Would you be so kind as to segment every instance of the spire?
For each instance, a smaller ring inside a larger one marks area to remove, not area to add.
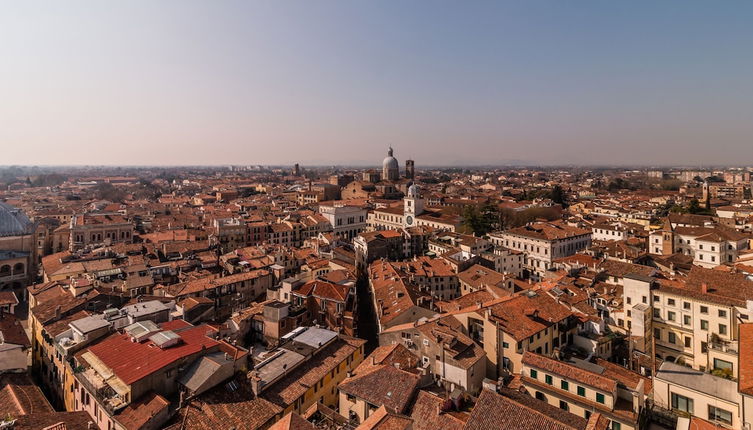
[[[388,156],[393,156],[393,148],[390,146],[388,150]]]

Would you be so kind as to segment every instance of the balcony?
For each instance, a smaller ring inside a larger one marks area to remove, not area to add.
[[[739,348],[738,341],[727,341],[720,339],[711,339],[708,344],[708,348],[714,350],[729,354],[736,355],[738,354]]]
[[[94,369],[90,368],[76,373],[76,378],[83,387],[96,399],[97,403],[105,409],[110,415],[114,415],[118,411],[128,405],[122,395],[119,395]]]

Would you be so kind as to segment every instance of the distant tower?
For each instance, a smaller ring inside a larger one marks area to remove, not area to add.
[[[414,161],[415,160],[406,160],[405,169],[405,177],[412,180],[415,178]]]
[[[297,162],[294,166],[293,175],[297,177],[300,176],[300,168],[298,163]]]
[[[399,167],[397,159],[393,155],[393,148],[389,146],[388,155],[383,161],[382,176],[382,180],[395,181],[399,180]]]
[[[710,197],[709,186],[708,181],[704,181],[702,190],[703,194],[702,196],[704,204],[706,209],[710,209]]]

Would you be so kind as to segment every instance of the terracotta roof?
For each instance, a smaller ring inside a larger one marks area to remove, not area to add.
[[[571,364],[561,361],[552,359],[541,355],[526,351],[523,355],[522,361],[525,365],[560,376],[566,379],[590,386],[609,393],[616,393],[617,382],[613,379],[604,376],[597,373],[591,372]]]
[[[536,222],[528,225],[515,228],[505,231],[504,233],[543,240],[557,240],[584,235],[590,235],[592,231],[567,225],[562,223],[548,222]]]
[[[420,376],[388,365],[374,367],[366,372],[355,375],[342,381],[338,387],[340,391],[363,399],[372,404],[379,406],[384,405],[390,412],[401,413],[405,412],[418,386]]]
[[[30,347],[31,345],[30,341],[25,331],[18,318],[14,314],[3,313],[0,317],[0,333],[2,336],[2,343],[19,345],[23,347]]]
[[[63,428],[66,430],[88,430],[92,419],[88,412],[84,411],[78,411],[74,412],[50,412],[29,414],[18,417],[13,427],[14,430],[27,430],[54,429]],[[59,427],[62,423],[65,427]]]
[[[227,384],[221,384],[214,388],[189,401],[185,408],[180,409],[167,430],[213,430],[230,428],[254,430],[265,428],[269,426],[277,414],[283,412],[282,408],[267,400],[255,396],[249,382],[246,377],[236,377],[233,381],[237,387],[235,390],[228,389]]]
[[[371,288],[373,292],[375,301],[382,306],[382,309],[377,309],[380,323],[385,325],[404,312],[417,305],[417,301],[420,294],[414,286],[406,284],[399,274],[389,262],[381,261],[374,261],[369,268],[369,272]]]
[[[143,428],[154,416],[168,408],[170,404],[165,398],[153,392],[150,392],[134,402],[132,402],[117,415],[114,417],[118,422],[128,430],[138,430]]]
[[[442,406],[445,401],[436,395],[420,389],[410,415],[414,422],[413,430],[462,430],[469,415],[465,413],[451,412],[453,413],[440,413]]]
[[[605,260],[599,264],[599,269],[603,270],[610,276],[622,278],[629,274],[635,274],[648,277],[656,273],[656,269],[648,266],[645,266],[629,263],[613,260]]]
[[[263,269],[259,270],[254,270],[247,272],[243,272],[218,278],[210,276],[163,287],[164,291],[169,295],[175,297],[188,295],[222,287],[222,286],[245,281],[271,275],[269,271]]]
[[[304,297],[314,296],[315,297],[332,301],[345,302],[351,287],[346,285],[336,284],[320,280],[313,280],[299,286],[292,291],[292,294]]]
[[[487,430],[491,429],[500,430],[585,430],[587,424],[586,420],[564,411],[560,410],[556,414],[546,413],[551,410],[543,407],[547,403],[531,398],[525,404],[485,389],[481,393],[465,427],[465,430]]]
[[[491,306],[491,318],[499,323],[500,329],[509,334],[518,341],[525,339],[575,314],[546,293],[535,293],[531,295],[525,293]]]
[[[744,274],[727,272],[693,266],[684,283],[682,279],[674,280],[659,280],[659,291],[665,291],[680,295],[684,295],[709,302],[730,306],[746,306],[747,300],[753,300],[753,281],[749,280]],[[706,292],[703,291],[705,284]]]
[[[313,424],[307,421],[295,412],[290,412],[270,427],[269,426],[269,430],[315,430],[316,428]]]
[[[413,429],[413,420],[407,417],[389,412],[385,406],[381,406],[357,427],[356,430],[409,430]]]
[[[0,416],[5,417],[10,414],[15,417],[22,415],[49,413],[54,412],[54,410],[38,386],[33,383],[29,375],[23,373],[21,374],[8,374],[0,375],[0,412]]]
[[[394,366],[407,371],[416,368],[419,358],[401,343],[377,347],[354,371],[355,375],[367,371],[372,368],[382,365],[387,365]]]

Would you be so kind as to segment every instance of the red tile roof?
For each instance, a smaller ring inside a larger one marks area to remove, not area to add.
[[[204,350],[210,352],[219,349],[219,342],[206,336],[207,331],[213,330],[206,325],[194,326],[180,320],[176,320],[160,325],[163,330],[173,330],[181,337],[182,342],[174,346],[162,349],[150,341],[139,343],[134,343],[127,334],[114,334],[98,344],[92,346],[88,349],[125,383],[129,385],[143,378],[152,374],[182,358],[197,354]]]
[[[609,393],[616,393],[617,381],[601,375],[578,367],[571,364],[526,351],[523,356],[522,361],[525,365],[557,375],[569,380],[578,382],[587,385]]]

